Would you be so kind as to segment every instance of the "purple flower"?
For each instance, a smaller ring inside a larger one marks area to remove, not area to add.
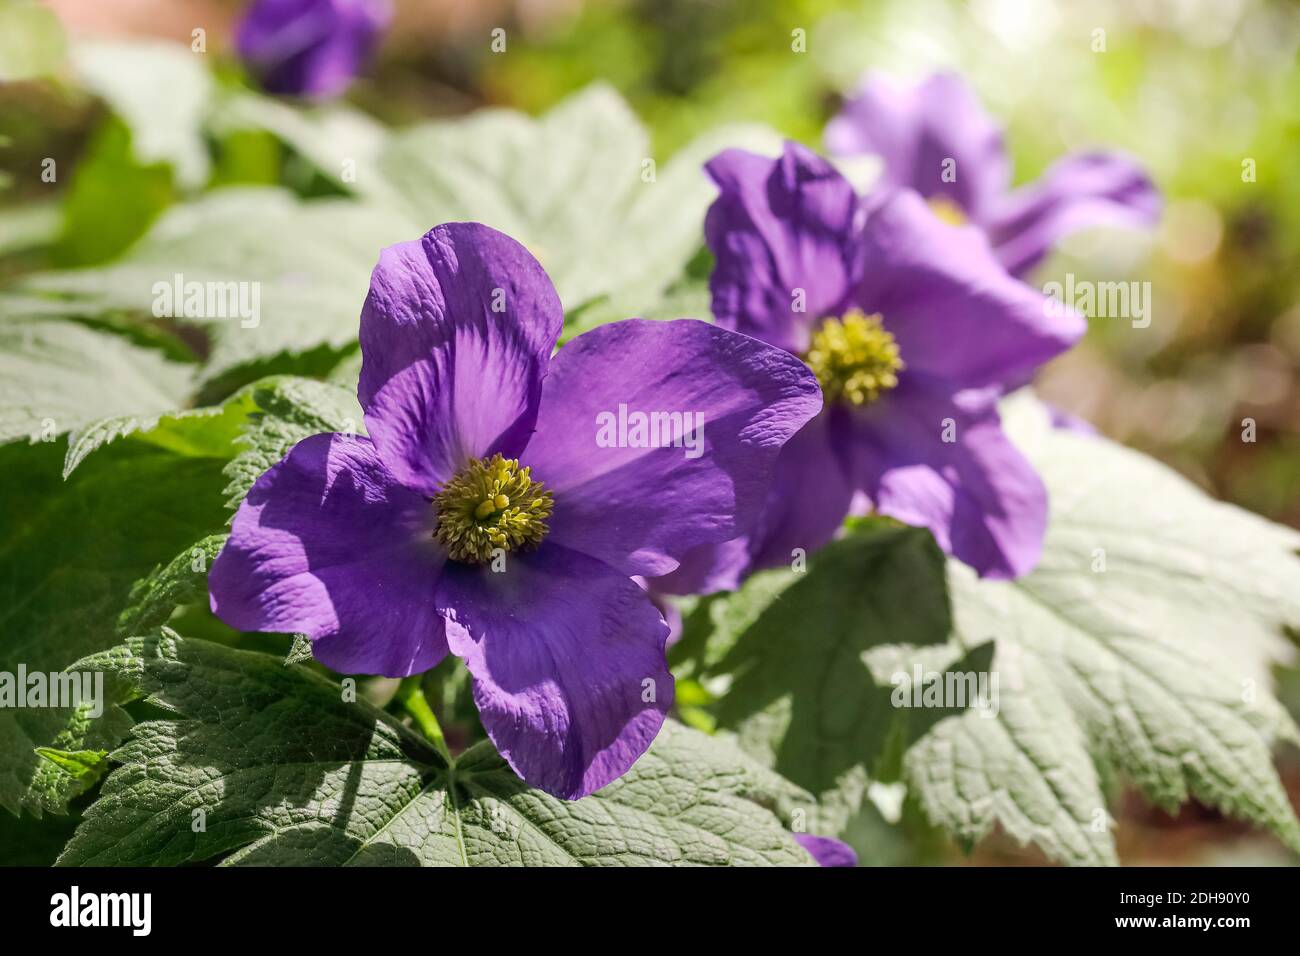
[[[848,845],[837,839],[806,834],[795,834],[795,839],[813,858],[821,867],[856,867],[858,862],[856,852]]]
[[[324,98],[340,94],[365,65],[392,17],[390,0],[255,0],[239,25],[236,40],[239,56],[264,89],[272,93]]]
[[[826,128],[827,148],[838,154],[878,153],[884,163],[880,186],[886,189],[913,188],[951,220],[970,222],[985,231],[1007,271],[1022,276],[1045,257],[1053,244],[1065,234],[1095,226],[1147,227],[1158,219],[1161,205],[1159,193],[1135,159],[1112,152],[1088,152],[1065,157],[1049,168],[1038,181],[1011,191],[1011,164],[1003,146],[1002,132],[958,75],[940,72],[912,86],[901,85],[888,76],[874,73],[866,75],[858,91]]]
[[[1045,308],[1045,296],[1006,274],[979,230],[943,222],[914,191],[901,190],[862,201],[830,163],[792,142],[776,160],[740,151],[725,151],[706,165],[721,192],[705,219],[706,240],[717,261],[710,283],[717,324],[764,339],[806,359],[822,384],[827,407],[785,446],[762,517],[739,539],[687,554],[678,571],[652,585],[662,593],[697,593],[734,587],[747,572],[789,563],[796,548],[810,553],[833,537],[847,513],[869,509],[930,530],[941,547],[985,576],[1007,578],[1025,574],[1038,560],[1046,522],[1046,492],[1038,476],[1003,433],[995,404],[1002,388],[1070,346],[1085,331],[1082,317]]]
[[[513,239],[477,223],[453,223],[382,251],[361,316],[362,367],[359,393],[369,437],[323,433],[303,440],[258,480],[235,515],[229,540],[210,571],[211,608],[226,623],[243,630],[306,633],[318,660],[337,671],[401,676],[425,671],[451,652],[464,659],[474,678],[474,697],[485,728],[504,758],[526,781],[559,797],[580,798],[620,776],[650,744],[673,700],[673,679],[663,658],[667,627],[634,577],[668,573],[687,549],[732,538],[755,517],[780,448],[822,405],[815,379],[796,358],[754,339],[698,321],[625,321],[598,327],[551,355],[562,325],[562,304],[538,262]],[[703,445],[690,447],[629,432],[624,442],[600,439],[606,414],[692,413]]]

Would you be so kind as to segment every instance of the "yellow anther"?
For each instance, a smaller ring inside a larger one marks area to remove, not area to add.
[[[897,344],[892,334],[884,328],[879,315],[868,316],[855,308],[840,318],[827,318],[815,333],[805,359],[820,383],[827,401],[842,401],[859,406],[868,404],[898,384],[898,374],[904,367]]]
[[[530,468],[521,468],[517,460],[507,459],[498,454],[487,460],[473,459],[434,496],[432,504],[438,515],[434,535],[454,560],[470,563],[486,563],[498,548],[508,552],[537,546],[547,532],[546,521],[553,507],[552,493],[530,477]]]

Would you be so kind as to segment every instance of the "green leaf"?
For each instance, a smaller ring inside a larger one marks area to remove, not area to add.
[[[104,453],[99,451],[109,438],[128,435],[124,449],[146,448],[166,451],[190,462],[204,462],[208,473],[219,470],[228,483],[216,501],[228,500],[232,508],[240,502],[258,476],[281,458],[300,439],[316,432],[353,430],[362,418],[353,394],[337,386],[291,377],[264,380],[239,392],[221,406],[187,411],[148,422],[133,419],[104,421],[73,436],[65,463],[65,474],[77,466],[93,469]],[[209,534],[184,547],[167,562],[148,568],[138,561],[134,565],[141,576],[119,602],[115,633],[118,639],[146,632],[168,621],[179,606],[206,603],[208,569],[225,542],[225,534]],[[48,738],[57,732],[65,743],[90,729],[88,721],[78,716],[70,727],[61,728],[53,717],[42,730]],[[98,745],[111,746],[119,741],[126,728],[121,719],[94,729]],[[72,782],[57,775],[45,788],[54,807],[58,806]],[[225,521],[214,521],[206,527],[190,525],[195,534],[220,527]],[[310,660],[310,644],[298,649],[302,660]],[[73,480],[71,494],[80,486]]]
[[[1050,487],[1052,516],[1041,563],[1033,573],[1015,582],[978,581],[966,568],[953,563],[949,575],[958,640],[965,646],[996,639],[1001,706],[995,720],[974,712],[942,723],[906,755],[907,777],[930,818],[964,841],[980,840],[995,824],[1064,863],[1095,864],[1116,861],[1101,780],[1118,773],[1163,807],[1173,808],[1192,797],[1236,817],[1269,827],[1290,847],[1300,850],[1300,829],[1270,759],[1273,741],[1295,737],[1295,727],[1268,691],[1267,664],[1284,650],[1283,628],[1300,626],[1300,534],[1208,498],[1188,482],[1154,461],[1105,440],[1053,429],[1040,405],[1022,398],[1009,404],[1008,428]]]
[[[108,752],[104,750],[90,750],[68,751],[45,747],[37,747],[36,752],[76,778],[84,778],[97,779],[106,768]]]
[[[243,185],[275,186],[280,180],[283,161],[282,147],[275,137],[265,131],[254,129],[231,130],[222,137],[217,145],[215,164],[210,185],[214,189]]]
[[[285,666],[310,662],[313,658],[311,640],[302,634],[295,634],[289,651],[284,660]]]
[[[4,219],[0,223],[0,256],[9,257],[41,249],[50,245],[56,240],[62,227],[63,219],[59,201],[55,199],[42,199],[15,206],[7,206]],[[0,173],[0,188],[3,188],[5,174]],[[5,147],[0,139],[0,150]]]
[[[70,321],[6,315],[0,319],[0,443],[22,438],[34,441],[53,441],[56,436],[107,416],[148,417],[181,407],[192,387],[193,367],[167,360],[157,351]],[[0,315],[12,308],[0,299]]]
[[[66,55],[66,42],[60,21],[54,12],[35,0],[13,0],[0,6],[0,82],[11,82],[51,75],[61,66]]]
[[[459,120],[423,124],[395,135],[379,159],[382,176],[369,179],[375,199],[387,202],[389,189],[396,192],[402,206],[427,227],[443,221],[472,219],[504,231],[526,245],[545,266],[568,312],[605,298],[622,319],[659,295],[679,277],[701,244],[704,213],[717,192],[702,170],[702,163],[727,145],[771,151],[779,149],[779,138],[768,129],[753,126],[722,128],[696,140],[666,163],[652,153],[647,132],[614,90],[599,83],[571,97],[537,120],[509,110],[488,109]]]
[[[384,126],[368,115],[339,102],[294,107],[274,98],[242,90],[227,97],[217,108],[211,127],[223,138],[241,132],[256,131],[273,135],[309,162],[319,173],[345,193],[374,191],[379,174],[375,168],[380,154],[390,135]],[[358,184],[367,184],[370,190],[362,189]]]
[[[168,415],[150,416],[130,415],[105,418],[78,429],[70,435],[63,471],[65,479],[92,453],[113,442],[129,436],[133,441],[165,449],[190,458],[213,458],[225,461],[236,455],[235,440],[240,436],[255,408],[251,393],[247,388],[220,405],[181,410]]]
[[[872,779],[890,775],[892,752],[950,711],[901,710],[891,704],[890,676],[930,646],[931,665],[951,662],[950,621],[942,555],[926,532],[882,521],[872,522],[814,555],[806,570],[777,569],[753,574],[739,591],[702,601],[684,620],[683,637],[672,653],[679,676],[692,677],[721,698],[709,707],[719,730],[733,735],[746,752],[819,799],[818,830],[839,831],[860,806]]]
[[[237,507],[260,475],[283,458],[293,446],[306,437],[325,432],[360,434],[364,431],[363,416],[354,391],[335,384],[288,376],[264,379],[249,389],[256,409],[241,440],[242,450],[225,468],[230,482],[226,490],[230,507]]]
[[[224,463],[222,469],[229,482],[225,490],[230,507],[236,507],[259,475],[281,459],[298,440],[321,431],[355,431],[362,418],[355,397],[348,389],[307,379],[284,376],[265,380],[243,389],[220,406],[185,411],[150,422],[112,419],[97,423],[71,438],[64,475],[113,437],[130,434],[132,441],[163,448],[189,458],[207,458]],[[135,583],[115,629],[120,638],[147,632],[167,621],[178,607],[206,601],[208,569],[228,537],[224,533],[205,536]],[[311,659],[309,641],[302,647],[296,640],[291,662]]]
[[[156,569],[133,586],[128,605],[118,618],[116,632],[121,637],[148,632],[167,621],[178,606],[203,601],[207,594],[207,572],[211,563],[219,553],[227,538],[224,533],[205,537],[183,552],[166,565]]]
[[[632,317],[661,321],[688,318],[712,321],[711,298],[707,281],[691,279],[674,284],[658,296],[648,294],[638,302],[630,303],[607,298],[595,301],[567,316],[561,340],[566,341],[599,325]]]
[[[421,736],[363,701],[349,702],[338,684],[312,671],[267,655],[179,637],[167,629],[80,662],[130,681],[147,700],[175,713],[175,718],[142,722],[112,758],[120,762],[60,859],[62,865],[168,865],[220,859],[227,865],[484,865],[807,864],[811,861],[764,803],[776,801],[771,780],[724,743],[670,722],[651,749],[624,778],[585,800],[567,803],[526,787],[486,743],[472,747],[449,766]]]
[[[647,136],[621,99],[604,87],[597,87],[571,98],[537,121],[511,111],[487,110],[462,120],[424,124],[385,139],[364,123],[300,117],[309,129],[286,133],[280,116],[281,135],[301,145],[315,124],[344,130],[312,160],[337,178],[339,158],[357,160],[357,197],[302,201],[283,189],[225,188],[167,212],[120,261],[100,268],[25,276],[24,289],[68,297],[70,310],[152,312],[158,283],[251,283],[261,302],[257,322],[210,316],[178,317],[208,334],[211,347],[202,382],[239,385],[274,371],[325,373],[343,354],[355,349],[361,307],[381,248],[417,238],[434,226],[452,220],[478,220],[510,234],[529,247],[547,269],[568,311],[587,310],[581,327],[630,316],[665,296],[701,246],[703,216],[715,193],[699,166],[727,144],[774,149],[776,134],[754,127],[726,128],[702,138],[650,173]]]
[[[248,283],[236,288],[250,307],[256,293],[256,316],[220,315],[188,316],[181,303],[172,302],[171,312],[181,322],[204,329],[212,345],[203,380],[219,378],[236,369],[285,356],[301,356],[321,348],[339,353],[355,347],[360,311],[368,289],[370,273],[383,247],[418,236],[421,232],[399,214],[343,199],[303,202],[284,190],[248,187],[219,190],[195,202],[170,209],[124,258],[106,267],[28,276],[23,283],[26,288],[70,297],[69,308],[152,313],[163,286],[202,284]]]
[[[206,182],[210,164],[202,128],[214,94],[214,84],[206,66],[207,55],[176,43],[130,41],[81,43],[72,50],[72,60],[82,81],[105,101],[130,129],[134,154],[143,166],[164,161],[175,169],[178,182],[193,189]]]
[[[74,170],[63,208],[64,220],[59,240],[51,255],[59,266],[78,267],[112,260],[148,231],[149,227],[174,199],[171,168],[162,162],[143,164],[132,155],[130,130],[120,121],[110,118],[96,133]]]
[[[114,627],[135,582],[198,538],[224,526],[222,459],[189,458],[142,441],[126,441],[90,456],[65,483],[61,476],[62,449],[55,443],[13,444],[0,448],[0,482],[6,490],[0,509],[0,670],[14,672],[20,663],[30,672],[56,672],[80,657],[112,645],[117,639]],[[108,700],[101,720],[91,720],[87,703],[76,709],[0,709],[0,806],[12,811],[60,812],[81,784],[63,769],[37,755],[34,748],[44,746],[70,751],[103,749],[114,745],[128,722]]]

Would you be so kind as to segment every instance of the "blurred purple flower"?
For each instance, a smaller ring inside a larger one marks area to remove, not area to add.
[[[672,703],[674,686],[663,655],[668,628],[634,577],[662,575],[690,548],[731,538],[751,522],[762,503],[780,447],[822,407],[816,380],[795,357],[754,339],[698,321],[623,321],[599,327],[571,341],[551,358],[564,316],[555,289],[537,261],[513,239],[477,223],[453,223],[382,251],[361,316],[362,366],[359,393],[369,437],[324,433],[303,440],[257,481],[234,517],[230,538],[210,571],[211,607],[224,622],[243,630],[306,633],[318,660],[337,671],[402,676],[426,671],[451,652],[464,659],[474,678],[474,697],[485,728],[501,754],[526,781],[561,798],[580,798],[620,776],[650,744]],[[633,409],[692,411],[703,417],[706,441],[698,456],[673,445],[604,447],[598,440],[598,416],[623,404]]]
[[[248,70],[268,92],[326,99],[343,92],[368,61],[393,15],[389,0],[254,0],[237,29],[236,47]]]
[[[806,834],[795,834],[795,839],[813,858],[821,867],[856,867],[858,862],[857,854],[851,847],[837,839]]]
[[[735,586],[751,570],[789,564],[795,548],[810,553],[831,539],[848,513],[871,510],[930,530],[941,547],[987,577],[1010,578],[1029,572],[1039,558],[1047,515],[1046,491],[1034,470],[1003,434],[995,402],[1004,387],[1072,345],[1084,333],[1084,319],[1071,311],[1047,310],[1045,296],[1005,273],[979,230],[946,224],[910,189],[877,195],[864,202],[828,161],[791,142],[777,160],[731,149],[705,166],[721,191],[706,217],[705,234],[716,261],[710,283],[717,324],[758,337],[804,358],[822,383],[826,408],[788,443],[779,458],[766,509],[743,537],[688,553],[678,571],[651,584],[659,593],[703,593]]]
[[[939,72],[910,87],[880,73],[870,73],[826,129],[825,140],[830,152],[843,155],[877,153],[884,163],[880,189],[911,188],[953,221],[966,220],[984,230],[1007,271],[1022,276],[1045,257],[1053,244],[1066,234],[1094,226],[1149,227],[1160,217],[1161,195],[1135,159],[1113,152],[1087,152],[1064,157],[1048,169],[1038,181],[1011,191],[1011,164],[1003,145],[1003,133],[958,74]]]

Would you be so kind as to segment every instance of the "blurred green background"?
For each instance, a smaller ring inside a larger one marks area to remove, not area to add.
[[[1017,182],[1029,181],[1065,152],[1101,145],[1124,150],[1142,159],[1167,199],[1163,222],[1152,234],[1085,234],[1072,237],[1033,279],[1040,284],[1070,272],[1090,278],[1151,281],[1154,299],[1151,327],[1136,330],[1123,320],[1095,320],[1085,343],[1044,371],[1039,386],[1046,397],[1116,439],[1160,458],[1217,496],[1300,528],[1300,4],[1291,0],[862,0],[621,0],[396,0],[397,19],[374,66],[347,96],[357,108],[393,126],[500,104],[538,113],[596,79],[613,84],[652,130],[656,154],[666,156],[700,132],[729,121],[758,120],[812,146],[859,74],[872,67],[915,77],[939,67],[959,69],[1005,124]],[[65,61],[67,45],[81,38],[156,37],[189,44],[194,27],[202,26],[221,82],[240,83],[228,41],[243,4],[234,0],[0,0],[0,218],[0,281],[39,269],[103,262],[140,236],[165,208],[198,192],[236,183],[282,182],[310,197],[331,190],[271,135],[248,130],[213,140],[211,169],[196,182],[163,162],[141,163],[127,127],[81,88]],[[1243,862],[1279,852],[1192,806],[1175,820],[1135,802],[1118,806],[1120,854],[1130,862],[1207,862],[1225,846]],[[917,825],[892,862],[936,859],[950,851]],[[30,172],[48,155],[75,156],[75,168],[52,188]],[[1033,855],[993,842],[975,857],[980,862],[1033,860]],[[494,28],[506,29],[506,51],[490,49]],[[1282,765],[1293,793],[1300,792],[1300,772]],[[1256,423],[1254,442],[1241,437],[1247,419]],[[795,31],[803,31],[804,53],[791,49]],[[880,825],[882,847],[898,832]]]

